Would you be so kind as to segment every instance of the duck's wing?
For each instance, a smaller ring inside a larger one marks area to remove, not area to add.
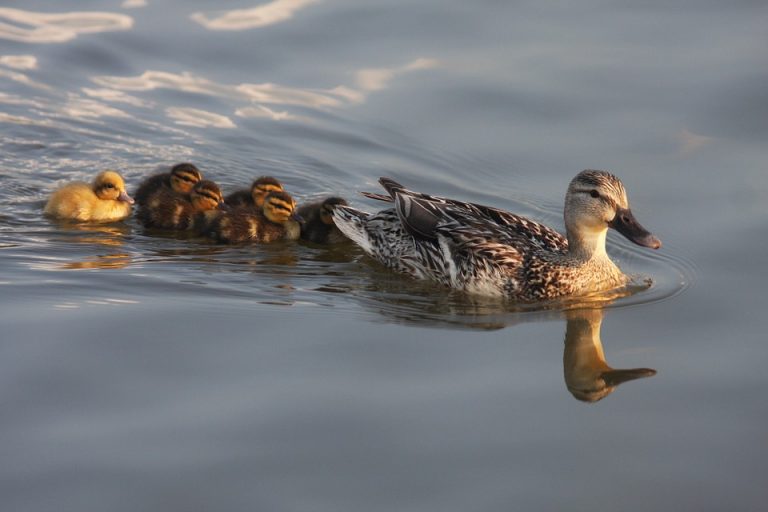
[[[566,238],[556,231],[542,224],[521,216],[493,207],[415,192],[407,189],[395,181],[388,178],[381,178],[380,182],[390,196],[364,192],[365,196],[384,201],[394,201],[396,210],[404,226],[412,235],[430,240],[436,240],[438,226],[451,224],[455,228],[467,227],[472,231],[487,233],[489,237],[514,244],[527,243],[550,251],[565,252],[568,246]]]

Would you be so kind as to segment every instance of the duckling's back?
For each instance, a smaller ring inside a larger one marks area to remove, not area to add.
[[[143,226],[147,228],[182,230],[194,229],[195,225],[196,212],[189,198],[174,191],[169,187],[161,187],[150,194],[145,203],[141,205],[136,216]]]
[[[148,201],[152,194],[163,188],[171,189],[170,178],[170,174],[166,173],[160,173],[147,178],[141,182],[134,195],[134,199],[137,205],[145,205]]]

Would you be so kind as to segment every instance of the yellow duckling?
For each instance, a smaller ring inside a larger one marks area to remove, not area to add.
[[[226,204],[233,207],[246,206],[256,207],[257,209],[261,209],[264,203],[266,196],[271,192],[280,192],[285,190],[282,185],[276,178],[269,176],[263,176],[256,179],[252,184],[250,189],[245,189],[239,190],[228,195],[225,199]]]
[[[222,243],[234,243],[251,242],[266,243],[278,240],[297,240],[300,236],[300,218],[295,210],[295,201],[288,193],[281,191],[275,191],[266,195],[261,210],[245,207],[235,208],[227,212],[219,213],[206,228],[207,234],[212,238]]]
[[[297,211],[303,220],[301,227],[301,239],[320,244],[333,244],[348,240],[343,234],[335,225],[333,221],[333,210],[337,205],[348,206],[347,201],[340,197],[329,197],[324,200],[305,204],[299,207]]]
[[[203,178],[202,174],[195,165],[188,163],[181,163],[172,167],[170,172],[157,174],[149,177],[142,181],[134,195],[136,202],[139,206],[145,205],[149,200],[151,195],[160,190],[165,188],[169,188],[182,195],[189,195],[196,183],[200,182]]]
[[[126,193],[124,180],[116,171],[106,170],[97,175],[92,184],[81,182],[74,182],[64,186],[53,192],[44,209],[45,214],[54,218],[80,221],[103,222],[119,221],[130,215],[134,200]]]
[[[202,180],[195,185],[188,197],[179,194],[170,188],[162,188],[152,194],[140,219],[145,228],[155,228],[175,230],[199,230],[206,222],[206,213],[223,206],[223,197],[217,184],[209,180]]]

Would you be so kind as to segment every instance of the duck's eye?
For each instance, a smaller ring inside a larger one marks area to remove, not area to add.
[[[110,189],[115,188],[114,184],[110,183],[107,183],[103,185],[104,187]]]
[[[593,189],[593,190],[590,191],[590,196],[593,198],[600,198],[600,195],[598,191]]]

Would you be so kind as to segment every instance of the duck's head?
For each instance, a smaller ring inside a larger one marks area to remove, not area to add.
[[[287,222],[291,220],[298,222],[302,220],[295,210],[296,204],[293,198],[287,192],[281,191],[275,191],[266,195],[262,206],[264,215],[269,221],[280,224]]]
[[[269,176],[263,176],[255,179],[251,186],[251,193],[254,203],[258,208],[263,206],[267,195],[272,192],[282,192],[284,189],[281,183],[276,178]]]
[[[93,190],[98,198],[104,200],[113,200],[124,201],[133,204],[134,200],[127,194],[125,184],[123,179],[117,171],[107,170],[97,175],[93,183]]]
[[[193,187],[203,179],[202,174],[195,165],[188,163],[181,163],[172,167],[170,174],[170,181],[172,189],[177,192],[183,194],[191,194]]]
[[[333,218],[333,212],[336,206],[346,206],[348,205],[347,201],[342,198],[338,197],[330,197],[325,199],[320,206],[320,218],[323,223],[327,225],[334,225]]]
[[[586,170],[581,172],[571,181],[566,195],[564,215],[569,242],[572,249],[581,244],[585,250],[592,246],[598,251],[601,242],[604,251],[604,239],[608,228],[614,228],[629,240],[641,246],[657,249],[661,246],[661,241],[640,225],[631,212],[625,189],[620,179],[608,172],[597,170]]]
[[[217,184],[209,180],[201,180],[193,188],[190,195],[190,199],[196,211],[204,211],[213,210],[219,208],[223,205],[223,196]]]

